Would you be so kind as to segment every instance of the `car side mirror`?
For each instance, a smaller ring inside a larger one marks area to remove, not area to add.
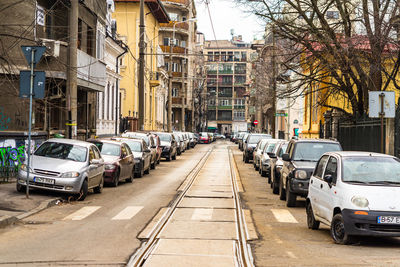
[[[152,148],[156,148],[158,147],[154,145],[153,147],[152,145]]]
[[[289,154],[286,153],[282,155],[282,160],[285,161],[290,161],[291,160]]]
[[[276,158],[277,157],[275,153],[271,152],[269,152],[267,153],[270,158]]]
[[[102,159],[92,159],[90,162],[90,164],[94,164],[95,165],[104,163],[104,160]]]
[[[324,176],[324,181],[328,183],[330,186],[333,181],[333,179],[332,175],[329,174]]]

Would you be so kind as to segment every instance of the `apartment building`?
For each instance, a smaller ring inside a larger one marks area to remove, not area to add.
[[[231,38],[232,40],[226,40],[206,41],[204,48],[204,54],[206,55],[207,77],[207,110],[207,127],[209,131],[217,131],[223,134],[235,131],[246,131],[249,123],[248,110],[246,98],[248,95],[248,88],[250,81],[251,67],[251,63],[249,59],[252,52],[250,43],[244,42],[240,36]]]
[[[195,60],[193,56],[194,54],[196,39],[196,23],[194,18],[196,17],[196,10],[194,0],[161,0],[167,12],[171,21],[167,23],[161,23],[159,31],[159,42],[161,48],[165,55],[165,69],[172,72],[172,107],[172,126],[173,130],[179,130],[183,131],[192,129],[193,119],[193,81],[196,71]]]

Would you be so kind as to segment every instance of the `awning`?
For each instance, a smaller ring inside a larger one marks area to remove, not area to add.
[[[217,130],[217,128],[215,127],[210,127],[209,125],[208,130]]]

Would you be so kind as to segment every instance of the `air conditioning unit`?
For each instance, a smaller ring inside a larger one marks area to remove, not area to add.
[[[56,40],[44,39],[42,39],[44,47],[45,45],[46,47],[45,57],[46,56],[59,57],[60,53],[60,46],[61,42]]]

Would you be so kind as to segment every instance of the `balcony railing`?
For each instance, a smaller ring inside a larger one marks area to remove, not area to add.
[[[245,105],[234,105],[234,109],[245,109]]]
[[[186,99],[183,97],[172,97],[172,104],[180,105],[185,104],[186,104]]]
[[[162,0],[162,2],[170,2],[179,4],[183,5],[188,6],[190,5],[190,1],[188,0]]]
[[[188,53],[187,52],[187,49],[184,47],[173,46],[173,53],[184,54]],[[166,53],[170,53],[171,48],[169,47],[171,46],[166,46],[162,45],[160,46],[162,50],[162,51]]]
[[[182,72],[172,72],[173,79],[174,78],[181,78],[182,76]]]
[[[186,22],[171,22],[167,23],[160,23],[160,27],[174,28],[173,27],[174,23],[175,25],[175,29],[182,29],[187,31],[188,29],[189,31],[189,24]]]
[[[232,108],[232,106],[218,106],[218,109],[221,110],[231,110]]]
[[[208,105],[208,109],[211,110],[215,110],[216,108],[216,106],[214,105]]]

